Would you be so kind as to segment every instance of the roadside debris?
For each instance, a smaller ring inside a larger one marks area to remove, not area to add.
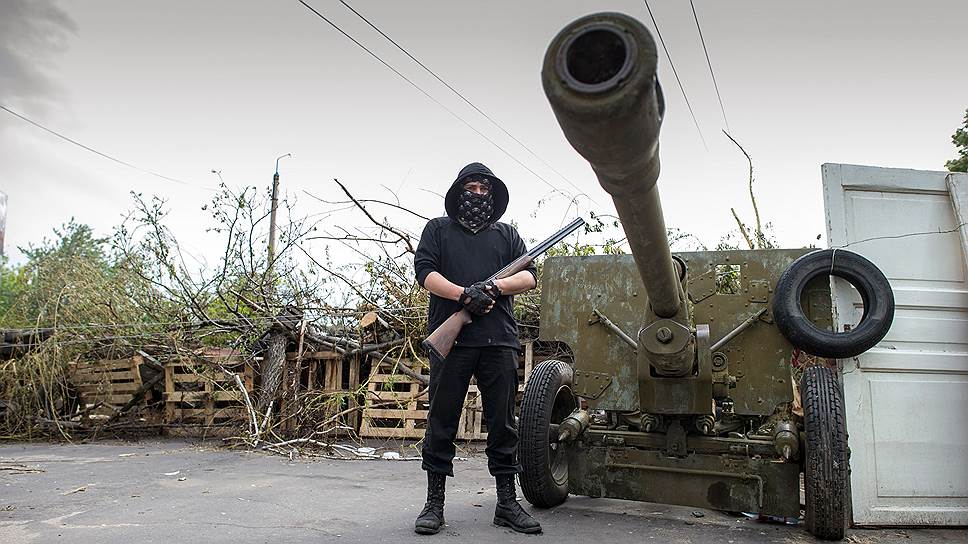
[[[88,486],[84,485],[72,490],[65,492],[61,493],[62,496],[64,496],[82,492],[86,492]]]
[[[0,471],[7,471],[11,474],[18,474],[41,473],[46,471],[43,469],[32,467],[28,467],[27,465],[19,464],[13,464],[9,465],[0,465]]]

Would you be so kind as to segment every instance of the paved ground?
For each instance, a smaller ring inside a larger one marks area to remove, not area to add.
[[[534,512],[545,528],[544,536],[524,536],[490,525],[495,497],[483,455],[471,452],[456,468],[457,478],[448,481],[446,530],[436,536],[422,537],[412,534],[412,521],[424,503],[425,479],[417,461],[298,461],[256,453],[237,452],[181,441],[148,441],[135,443],[109,442],[82,445],[0,444],[0,543],[164,543],[197,542],[214,543],[391,542],[609,542],[731,543],[762,542],[798,543],[814,541],[801,526],[774,525],[707,510],[695,518],[694,509],[625,501],[572,497],[557,509]],[[892,529],[851,531],[847,541],[858,543],[968,542],[968,530]],[[27,470],[13,470],[23,464]]]

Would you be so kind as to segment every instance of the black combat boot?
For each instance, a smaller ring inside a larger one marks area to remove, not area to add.
[[[516,499],[516,489],[513,475],[496,475],[498,499],[493,522],[496,525],[509,527],[515,531],[530,534],[542,532],[540,524],[522,508]]]
[[[436,534],[444,524],[443,510],[444,504],[446,476],[447,475],[428,471],[428,485],[427,500],[425,505],[415,522],[415,532],[419,534]]]

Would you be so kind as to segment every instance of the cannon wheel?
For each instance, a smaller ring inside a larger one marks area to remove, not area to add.
[[[521,487],[526,499],[536,507],[548,508],[564,503],[568,494],[568,468],[566,446],[557,442],[550,432],[550,425],[562,422],[579,404],[572,392],[573,372],[569,365],[561,361],[549,360],[541,363],[533,369],[524,393],[520,419],[520,460],[523,470],[521,474]]]
[[[843,400],[835,371],[826,367],[810,367],[805,370],[801,383],[805,435],[804,452],[805,520],[806,529],[817,538],[828,540],[841,540],[844,536],[847,522],[849,459]]]

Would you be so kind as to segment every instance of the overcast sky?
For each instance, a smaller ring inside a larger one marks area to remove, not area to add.
[[[189,249],[202,257],[214,247],[201,207],[212,195],[216,169],[230,186],[269,185],[277,155],[292,153],[281,165],[283,189],[307,215],[323,209],[303,192],[339,199],[336,176],[360,197],[387,197],[383,184],[397,191],[404,204],[427,216],[443,214],[442,199],[425,190],[443,192],[463,164],[481,160],[510,185],[511,203],[504,219],[517,221],[525,238],[543,238],[569,214],[567,198],[551,195],[547,182],[569,194],[586,193],[579,210],[614,211],[587,164],[566,143],[541,91],[539,72],[545,48],[559,28],[581,15],[604,10],[626,12],[654,28],[642,1],[452,2],[347,0],[352,5],[542,158],[537,159],[455,96],[335,0],[311,0],[313,6],[547,181],[542,181],[326,24],[296,1],[192,1],[100,0],[96,2],[53,2],[49,0],[0,0],[0,103],[97,150],[185,183],[170,182],[120,165],[71,145],[0,110],[0,190],[9,195],[5,251],[18,260],[17,246],[38,241],[72,216],[107,235],[131,204],[130,191],[160,195],[171,202],[170,224]],[[753,157],[761,212],[784,246],[813,244],[824,228],[820,164],[834,162],[940,170],[956,153],[949,139],[968,108],[968,78],[964,48],[968,4],[964,0],[805,2],[695,0],[732,133]],[[704,147],[665,57],[660,54],[660,75],[666,95],[667,115],[662,129],[660,186],[668,225],[685,229],[711,245],[734,226],[729,207],[750,218],[745,159],[721,133],[724,124],[690,8],[685,0],[650,0],[706,142]],[[418,233],[422,222],[405,216],[392,216]],[[348,211],[333,221],[358,222]]]

